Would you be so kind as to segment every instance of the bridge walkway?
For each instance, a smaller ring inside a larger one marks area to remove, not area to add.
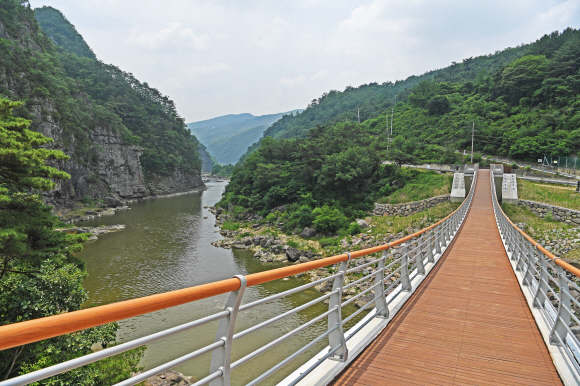
[[[334,381],[332,385],[416,385],[427,384],[456,385],[562,385],[561,381],[527,304],[508,260],[495,222],[490,191],[489,170],[480,170],[472,206],[463,226],[453,243],[435,269],[377,339]]]

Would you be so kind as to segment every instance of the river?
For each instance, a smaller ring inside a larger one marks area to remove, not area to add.
[[[131,209],[119,212],[115,215],[84,222],[79,225],[90,226],[126,224],[125,230],[103,235],[96,241],[86,243],[80,257],[86,261],[88,276],[84,283],[90,297],[87,304],[101,305],[188,287],[232,277],[237,274],[248,274],[283,266],[284,263],[262,263],[249,252],[242,250],[228,250],[214,247],[210,243],[222,238],[214,224],[216,218],[203,206],[212,206],[220,199],[226,182],[209,182],[204,192],[146,200],[130,204]],[[191,321],[222,310],[226,299],[223,295],[121,321],[117,341],[123,342]],[[149,344],[141,363],[146,370],[196,350],[202,346],[213,342],[217,326],[214,322]],[[326,321],[312,327],[232,371],[233,384],[238,385],[247,383],[297,350],[326,329]],[[327,306],[321,303],[278,322],[236,341],[233,348],[232,362],[327,310]],[[320,296],[316,289],[309,290],[239,313],[236,331],[244,329]],[[248,288],[241,303],[246,303],[306,283],[305,279],[291,278]],[[211,353],[178,366],[174,369],[198,380],[208,374]],[[328,342],[323,342],[287,365],[261,384],[275,384],[323,348]]]

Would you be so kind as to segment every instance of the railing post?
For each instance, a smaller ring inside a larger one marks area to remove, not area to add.
[[[566,327],[570,325],[570,315],[566,308],[571,310],[571,304],[568,283],[565,277],[565,272],[563,268],[556,264],[556,260],[554,260],[558,276],[559,286],[559,305],[556,319],[550,334],[550,343],[557,345],[561,344],[555,336],[556,333],[560,338],[564,343],[568,332]]]
[[[433,230],[430,230],[426,232],[427,238],[427,243],[426,241],[427,249],[427,256],[428,262],[433,263],[435,262],[434,258],[433,249],[435,241],[435,237]]]
[[[347,260],[342,262],[339,268],[339,272],[341,275],[335,278],[333,284],[332,291],[338,291],[329,298],[329,311],[335,309],[335,312],[330,313],[328,317],[328,326],[329,330],[338,325],[340,327],[329,334],[329,342],[331,349],[342,343],[342,346],[336,350],[331,359],[337,360],[343,362],[347,360],[348,356],[348,351],[344,334],[342,318],[342,292],[346,276],[346,272],[351,259],[351,254],[347,252],[348,258]]]
[[[523,253],[518,257],[515,264],[516,266],[516,271],[521,271],[522,269],[522,262],[528,259],[530,254],[534,252],[531,250],[531,246],[529,242],[526,242],[525,245]]]
[[[424,259],[423,248],[424,250],[425,244],[425,233],[423,233],[420,237],[418,241],[417,246],[418,253],[417,253],[415,258],[418,259],[417,262],[417,270],[418,274],[423,275],[425,274]]]
[[[535,267],[537,261],[537,257],[536,253],[535,248],[534,248],[529,251],[531,252],[524,267],[525,271],[524,270],[522,281],[522,285],[526,286],[531,285],[532,282],[530,278],[530,275],[534,276],[533,275],[532,267]]]
[[[540,252],[539,257],[539,267],[540,271],[539,278],[538,287],[534,296],[533,306],[539,308],[543,308],[544,303],[547,299],[546,296],[548,293],[549,284],[549,279],[548,268],[546,260],[543,253]]]
[[[442,253],[441,242],[441,229],[443,225],[444,224],[439,224],[434,230],[434,237],[435,251],[440,254]]]
[[[452,235],[453,233],[453,218],[451,217],[446,221],[447,223],[446,243],[447,247],[450,244]]]
[[[387,250],[383,251],[381,259],[379,261],[375,277],[375,297],[377,298],[375,301],[375,306],[377,310],[377,317],[384,318],[389,318],[389,313],[388,306],[386,300],[385,288],[384,283],[384,274],[387,256],[388,255]]]
[[[412,286],[410,280],[409,272],[408,267],[408,258],[409,246],[407,242],[403,250],[401,260],[401,271],[400,273],[402,289],[404,291],[412,291]]]
[[[521,256],[522,252],[523,241],[523,237],[518,231],[518,234],[516,238],[516,245],[512,254],[511,259],[512,261],[516,261]]]
[[[230,373],[231,353],[233,341],[232,339],[238,311],[247,283],[246,278],[242,275],[235,275],[240,281],[240,288],[236,291],[231,292],[225,306],[224,310],[228,311],[229,315],[220,320],[216,334],[215,342],[222,340],[225,345],[214,350],[212,354],[210,369],[210,374],[220,370],[222,373],[221,377],[209,382],[210,386],[230,386]]]

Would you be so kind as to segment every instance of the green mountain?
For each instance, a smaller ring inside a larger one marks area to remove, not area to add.
[[[34,9],[36,18],[42,29],[55,44],[80,57],[84,57],[92,59],[96,59],[95,54],[75,28],[60,11],[48,6]]]
[[[270,125],[286,115],[291,115],[301,110],[295,110],[290,112],[257,116],[248,113],[236,115],[232,114],[197,122],[189,123],[188,126],[191,131],[203,144],[207,146],[208,151],[215,157],[220,164],[233,164],[237,162],[240,157],[250,145],[256,142]]]
[[[183,119],[178,115],[173,101],[145,83],[138,80],[131,74],[97,59],[82,37],[62,13],[50,6],[32,10],[26,2],[15,0],[0,0],[0,97],[24,101],[24,106],[14,110],[15,115],[32,120],[31,128],[55,140],[51,147],[62,150],[72,158],[58,167],[72,175],[71,180],[62,183],[45,198],[56,207],[69,206],[83,198],[100,199],[110,195],[116,195],[122,198],[138,198],[153,194],[171,193],[176,190],[189,190],[201,187],[199,143],[187,128]]]
[[[404,80],[391,81],[380,83],[375,82],[355,87],[347,86],[344,91],[332,90],[311,101],[305,110],[293,116],[287,116],[275,123],[265,131],[262,138],[271,137],[276,139],[304,137],[313,128],[319,125],[335,124],[339,122],[357,122],[360,114],[360,122],[379,116],[393,108],[395,100],[400,101],[405,100],[416,85],[425,80],[432,79],[438,82],[459,82],[474,81],[480,73],[485,74],[493,73],[514,60],[523,56],[530,48],[525,45],[514,48],[510,48],[488,55],[465,59],[460,63],[454,63],[448,67],[427,72],[417,76],[411,76]],[[242,163],[245,158],[259,147],[259,143],[254,143],[242,158]]]
[[[205,129],[217,127],[221,127],[229,124],[233,124],[240,123],[247,120],[251,119],[256,117],[254,115],[247,113],[241,114],[230,114],[206,120],[188,123],[188,127],[193,130],[194,129]],[[203,134],[203,131],[199,132]]]
[[[396,86],[367,85],[340,93],[329,94],[297,116],[287,116],[270,127],[254,152],[245,156],[245,162],[237,164],[220,204],[223,208],[231,204],[267,215],[272,209],[285,204],[287,212],[279,219],[290,233],[300,227],[322,224],[330,218],[341,219],[341,226],[370,210],[376,200],[389,195],[417,177],[394,165],[381,165],[383,159],[390,159],[399,164],[418,162],[458,163],[467,162],[455,150],[471,147],[472,125],[475,125],[475,151],[487,154],[534,161],[543,155],[578,156],[580,152],[580,30],[568,29],[545,36],[533,43],[484,57],[469,59],[425,77],[411,88],[400,89],[394,109],[394,127],[392,136],[386,129],[388,115],[377,108],[375,117],[364,116],[359,125],[352,117],[352,109],[341,112],[336,101],[343,100],[345,106],[358,96],[361,105],[390,107],[388,99],[381,106],[378,96],[382,86],[394,92]],[[331,122],[342,114],[350,114],[351,119],[322,125],[315,122]],[[301,117],[314,117],[310,125]],[[244,212],[235,208],[235,213]]]

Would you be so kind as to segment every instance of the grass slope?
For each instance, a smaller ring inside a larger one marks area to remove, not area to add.
[[[397,204],[418,201],[443,195],[450,194],[453,176],[449,175],[442,175],[436,172],[424,170],[402,168],[403,173],[407,174],[411,182],[407,183],[403,188],[397,190],[389,196],[378,199],[377,202],[383,204]]]
[[[539,183],[518,179],[518,195],[520,199],[529,200],[548,204],[576,210],[580,210],[580,194],[576,193],[574,187],[570,186],[543,183]]]

